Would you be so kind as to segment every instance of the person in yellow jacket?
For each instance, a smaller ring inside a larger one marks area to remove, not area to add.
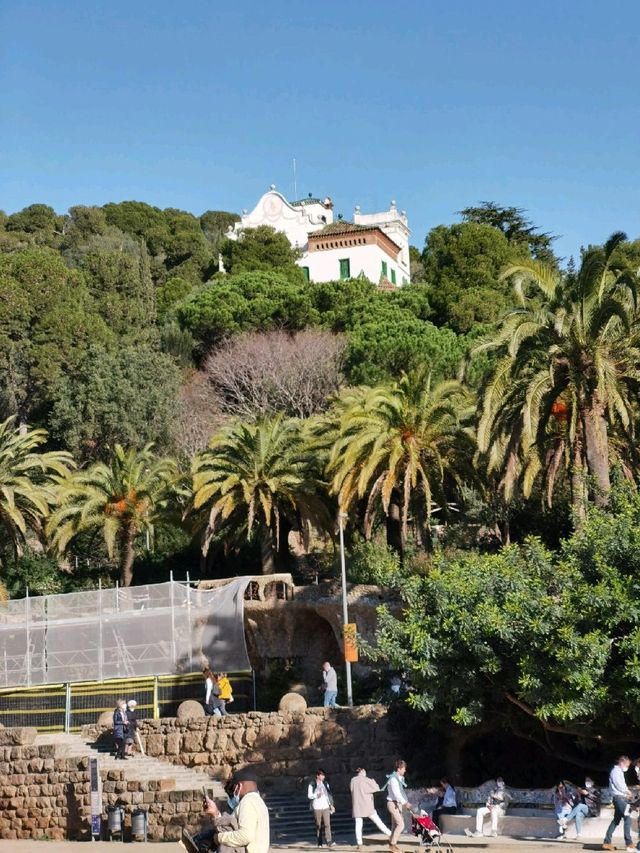
[[[231,683],[225,672],[219,672],[217,678],[217,682],[219,690],[218,698],[223,704],[221,711],[222,715],[226,715],[226,704],[233,702],[233,693]]]

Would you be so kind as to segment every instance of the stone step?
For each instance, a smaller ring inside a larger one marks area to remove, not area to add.
[[[94,755],[99,758],[101,770],[109,771],[114,770],[121,771],[126,781],[156,781],[160,779],[173,780],[176,790],[187,791],[201,791],[204,786],[217,800],[226,798],[223,785],[205,772],[196,769],[178,766],[138,753],[124,761],[114,758],[108,745],[99,745],[89,742],[82,736],[65,733],[40,734],[36,737],[34,746],[54,745],[56,758],[82,758]]]
[[[292,840],[297,839],[314,840],[316,836],[314,820],[305,795],[306,791],[289,795],[285,794],[266,794],[264,798],[271,816],[272,831],[274,838]],[[338,837],[352,836],[354,832],[354,825],[350,805],[347,809],[346,804],[338,803],[338,807],[331,819],[332,833]]]

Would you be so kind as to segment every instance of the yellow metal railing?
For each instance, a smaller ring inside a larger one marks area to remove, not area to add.
[[[141,717],[151,717],[156,719],[174,709],[186,698],[202,699],[203,683],[201,672],[184,674],[125,678],[104,681],[80,682],[66,684],[44,685],[39,688],[0,688],[0,723],[5,726],[30,725],[43,732],[66,731],[79,731],[85,724],[95,722],[101,713],[113,710],[116,700],[136,698],[137,710]],[[239,702],[233,708],[250,710],[254,704],[251,687],[252,673],[229,673],[234,687],[234,698]]]

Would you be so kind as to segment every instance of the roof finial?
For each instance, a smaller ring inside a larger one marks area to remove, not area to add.
[[[273,191],[277,190],[276,189],[276,185],[272,183],[270,186],[270,190]]]

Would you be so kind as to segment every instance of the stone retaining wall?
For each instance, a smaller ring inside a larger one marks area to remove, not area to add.
[[[395,740],[387,725],[386,709],[382,706],[360,706],[352,709],[309,708],[303,713],[277,712],[268,713],[250,712],[246,714],[185,720],[169,719],[142,721],[139,729],[146,753],[150,756],[179,765],[200,768],[221,781],[226,781],[236,769],[250,764],[266,787],[276,784],[279,790],[293,789],[321,765],[332,781],[334,790],[346,788],[355,768],[364,764],[371,773],[379,773],[388,768],[397,756]],[[90,737],[108,736],[107,730],[87,726],[83,732]]]
[[[63,839],[90,840],[90,786],[87,759],[58,759],[46,756],[51,747],[20,746],[0,749],[0,839]],[[125,780],[123,771],[105,771],[101,773],[104,809],[110,805],[122,805],[125,810],[125,825],[130,826],[130,813],[139,806],[148,812],[148,833],[151,840],[179,840],[182,827],[198,828],[202,820],[202,791],[173,791],[173,780],[135,782]]]
[[[265,788],[277,782],[278,790],[294,789],[321,764],[330,776],[335,790],[346,789],[355,767],[362,764],[379,776],[395,759],[394,742],[389,731],[384,707],[367,706],[354,709],[309,709],[304,713],[256,713],[186,721],[172,719],[143,721],[139,729],[148,755],[174,764],[200,768],[219,780],[226,780],[236,768],[251,764],[259,775]],[[5,839],[88,839],[90,835],[90,790],[87,758],[56,758],[55,745],[34,745],[36,729],[5,729],[0,732],[0,838]],[[138,805],[149,812],[149,837],[153,840],[176,840],[183,826],[198,828],[202,813],[202,790],[176,791],[170,778],[157,781],[126,781],[124,769],[101,772],[104,806],[121,804],[128,814]],[[104,737],[104,730],[89,726],[82,734]]]
[[[12,746],[0,746],[0,839],[35,838],[62,839],[70,836],[69,830],[80,832],[83,823],[88,827],[89,783],[87,759],[75,760],[53,758],[53,747],[38,747],[31,745],[16,745]]]

